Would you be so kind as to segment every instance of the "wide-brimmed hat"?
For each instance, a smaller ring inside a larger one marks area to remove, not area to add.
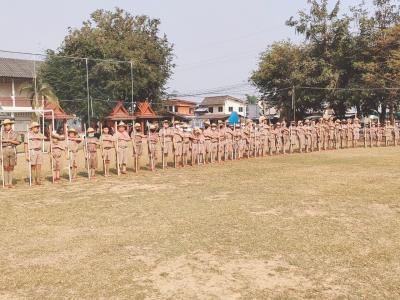
[[[212,122],[211,127],[217,127],[217,124],[213,123]]]
[[[122,121],[120,121],[117,126],[118,127],[127,127],[127,125]]]
[[[75,128],[69,128],[68,131],[68,133],[75,133],[76,135],[77,132]]]
[[[135,129],[137,127],[141,127],[141,124],[139,123],[135,123],[134,125]]]
[[[87,129],[87,133],[94,133],[95,132],[94,128],[91,127]]]
[[[40,127],[40,124],[37,122],[33,122],[31,123],[29,128],[31,129],[36,127]]]
[[[15,122],[14,121],[9,119],[5,119],[1,124],[2,125],[14,124]]]

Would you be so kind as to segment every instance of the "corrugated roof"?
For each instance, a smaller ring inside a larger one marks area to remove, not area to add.
[[[36,65],[36,72],[42,62],[40,61],[27,60],[8,58],[0,57],[0,77],[17,78],[34,78],[34,62]]]
[[[240,99],[230,96],[226,95],[224,96],[219,96],[207,97],[202,101],[200,105],[202,106],[219,105],[224,105],[226,100],[230,100],[239,102],[243,104],[245,104],[245,102]]]

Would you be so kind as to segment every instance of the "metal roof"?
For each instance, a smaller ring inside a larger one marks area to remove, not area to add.
[[[0,57],[0,77],[13,78],[27,78],[31,79],[34,78],[34,70],[38,71],[38,68],[42,62],[40,61],[27,60],[8,58]]]

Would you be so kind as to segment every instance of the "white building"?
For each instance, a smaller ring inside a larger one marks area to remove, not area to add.
[[[247,106],[246,102],[240,99],[230,96],[226,95],[224,96],[206,97],[201,103],[196,111],[197,114],[202,114],[202,117],[212,119],[221,119],[228,118],[232,112],[237,112],[240,117],[246,117],[247,111]]]

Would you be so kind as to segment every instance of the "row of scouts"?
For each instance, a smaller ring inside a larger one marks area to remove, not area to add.
[[[382,125],[378,123],[370,123],[361,128],[360,120],[329,120],[291,122],[289,126],[284,122],[270,125],[265,118],[261,117],[258,124],[249,120],[243,123],[231,124],[220,121],[216,123],[205,122],[204,129],[190,127],[185,123],[175,121],[171,128],[169,121],[163,121],[160,130],[157,124],[149,125],[147,134],[143,134],[143,129],[139,123],[135,124],[130,132],[126,123],[115,124],[114,134],[110,133],[110,127],[100,128],[101,134],[97,138],[93,128],[85,129],[85,134],[82,138],[74,128],[64,129],[64,134],[51,133],[48,139],[49,143],[48,153],[50,157],[53,183],[59,182],[63,166],[66,162],[70,181],[77,179],[79,165],[78,154],[82,149],[85,157],[85,167],[88,179],[95,178],[98,167],[98,157],[100,152],[104,176],[110,177],[110,163],[115,157],[117,175],[127,174],[129,157],[133,157],[133,171],[138,172],[140,168],[140,158],[147,152],[150,170],[155,171],[158,159],[158,147],[160,147],[162,169],[167,168],[169,159],[175,167],[204,164],[277,154],[309,152],[354,147],[358,147],[362,144],[366,147],[397,145],[400,137],[400,129],[398,124],[392,125],[389,121]],[[24,142],[25,157],[28,163],[30,184],[41,185],[43,157],[42,145],[46,137],[41,133],[39,123],[33,122],[27,129]],[[12,129],[13,121],[5,120],[1,127],[0,141],[3,187],[13,188],[13,171],[17,161],[16,148],[20,143],[18,135]]]

